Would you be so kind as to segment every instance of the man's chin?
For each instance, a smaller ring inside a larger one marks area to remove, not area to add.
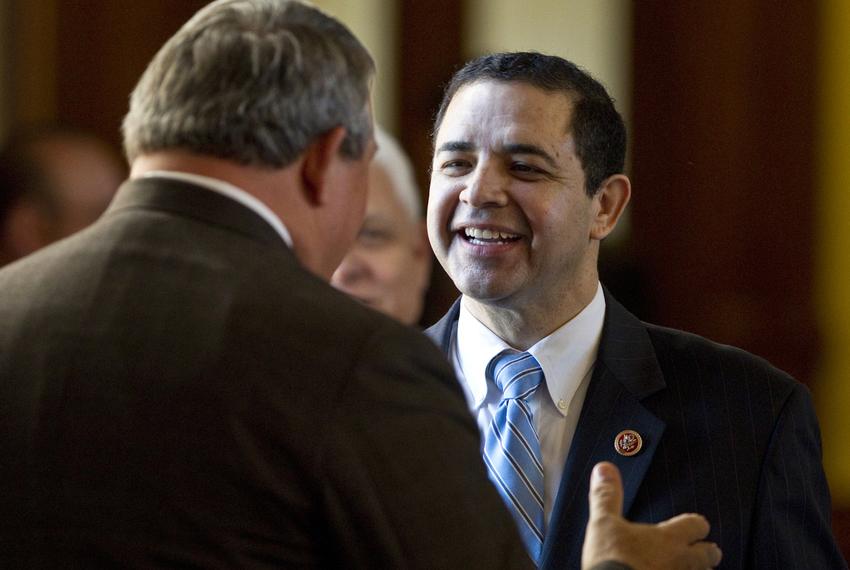
[[[498,306],[504,306],[512,296],[513,291],[509,290],[508,288],[494,285],[489,286],[480,284],[476,284],[468,287],[458,287],[459,291],[466,297],[479,303],[484,304]]]

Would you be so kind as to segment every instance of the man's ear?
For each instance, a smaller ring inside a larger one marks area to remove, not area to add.
[[[617,174],[606,179],[602,184],[596,195],[593,199],[597,206],[595,218],[592,226],[590,235],[591,239],[601,240],[608,236],[615,228],[630,198],[631,192],[630,180],[625,175]]]
[[[346,128],[339,126],[317,137],[305,150],[302,166],[302,179],[308,202],[315,206],[323,205],[325,201],[328,185],[333,179],[333,170],[342,158],[339,153],[343,141],[346,135]]]

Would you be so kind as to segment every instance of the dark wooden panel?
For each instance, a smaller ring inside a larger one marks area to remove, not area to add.
[[[707,3],[636,3],[634,12],[633,197],[634,246],[649,283],[647,289],[656,322],[693,331],[756,352],[805,381],[810,379],[818,346],[812,306],[815,174],[814,148],[816,44],[816,13],[811,3],[785,3],[781,11],[769,0],[725,1]]]
[[[433,124],[433,117],[441,99],[443,88],[455,70],[462,64],[463,2],[456,0],[401,0],[401,13],[399,30],[401,51],[399,76],[400,80],[400,132],[402,143],[411,156],[421,188],[427,189],[429,182],[428,172],[432,153],[430,135]],[[431,324],[444,313],[457,295],[456,289],[435,260],[434,270],[422,320],[422,324]]]
[[[147,64],[164,42],[198,9],[209,2],[205,0],[149,0],[142,2],[117,2],[113,0],[89,0],[85,1],[59,0],[57,4],[58,22],[57,118],[61,121],[93,131],[116,145],[120,144],[120,123],[127,110],[129,95]]]
[[[844,508],[833,510],[832,517],[832,527],[836,538],[841,548],[843,554],[846,560],[850,561],[850,509]]]
[[[9,35],[1,40],[9,52],[5,55],[8,59],[8,82],[3,85],[9,98],[9,123],[14,127],[49,122],[55,119],[56,93],[56,0],[10,0],[5,7]]]

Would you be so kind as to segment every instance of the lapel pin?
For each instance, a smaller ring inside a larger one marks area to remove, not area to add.
[[[636,455],[642,449],[643,443],[641,435],[637,431],[627,429],[620,432],[614,439],[614,447],[616,452],[621,455],[628,457]]]

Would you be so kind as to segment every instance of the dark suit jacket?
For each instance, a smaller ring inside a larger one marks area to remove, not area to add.
[[[452,373],[437,349],[420,334],[353,302],[304,270],[273,229],[252,211],[211,191],[179,182],[149,179],[124,185],[106,214],[91,228],[0,271],[0,568],[225,568],[456,568],[527,567],[529,562],[497,495],[491,490],[478,452],[479,436]]]
[[[624,514],[633,521],[658,522],[686,511],[704,514],[713,526],[709,538],[719,544],[724,554],[721,568],[815,568],[820,569],[847,568],[831,534],[829,492],[822,468],[820,436],[808,389],[763,360],[735,348],[719,345],[697,336],[640,322],[606,292],[607,309],[598,358],[569,454],[544,546],[542,567],[548,569],[579,568],[581,547],[588,514],[587,494],[590,471],[596,462],[610,460],[622,470],[625,488]],[[447,353],[452,329],[456,324],[460,303],[456,303],[446,316],[426,332]],[[615,436],[625,428],[637,431],[643,438],[643,450],[630,458],[618,455],[614,447]]]

